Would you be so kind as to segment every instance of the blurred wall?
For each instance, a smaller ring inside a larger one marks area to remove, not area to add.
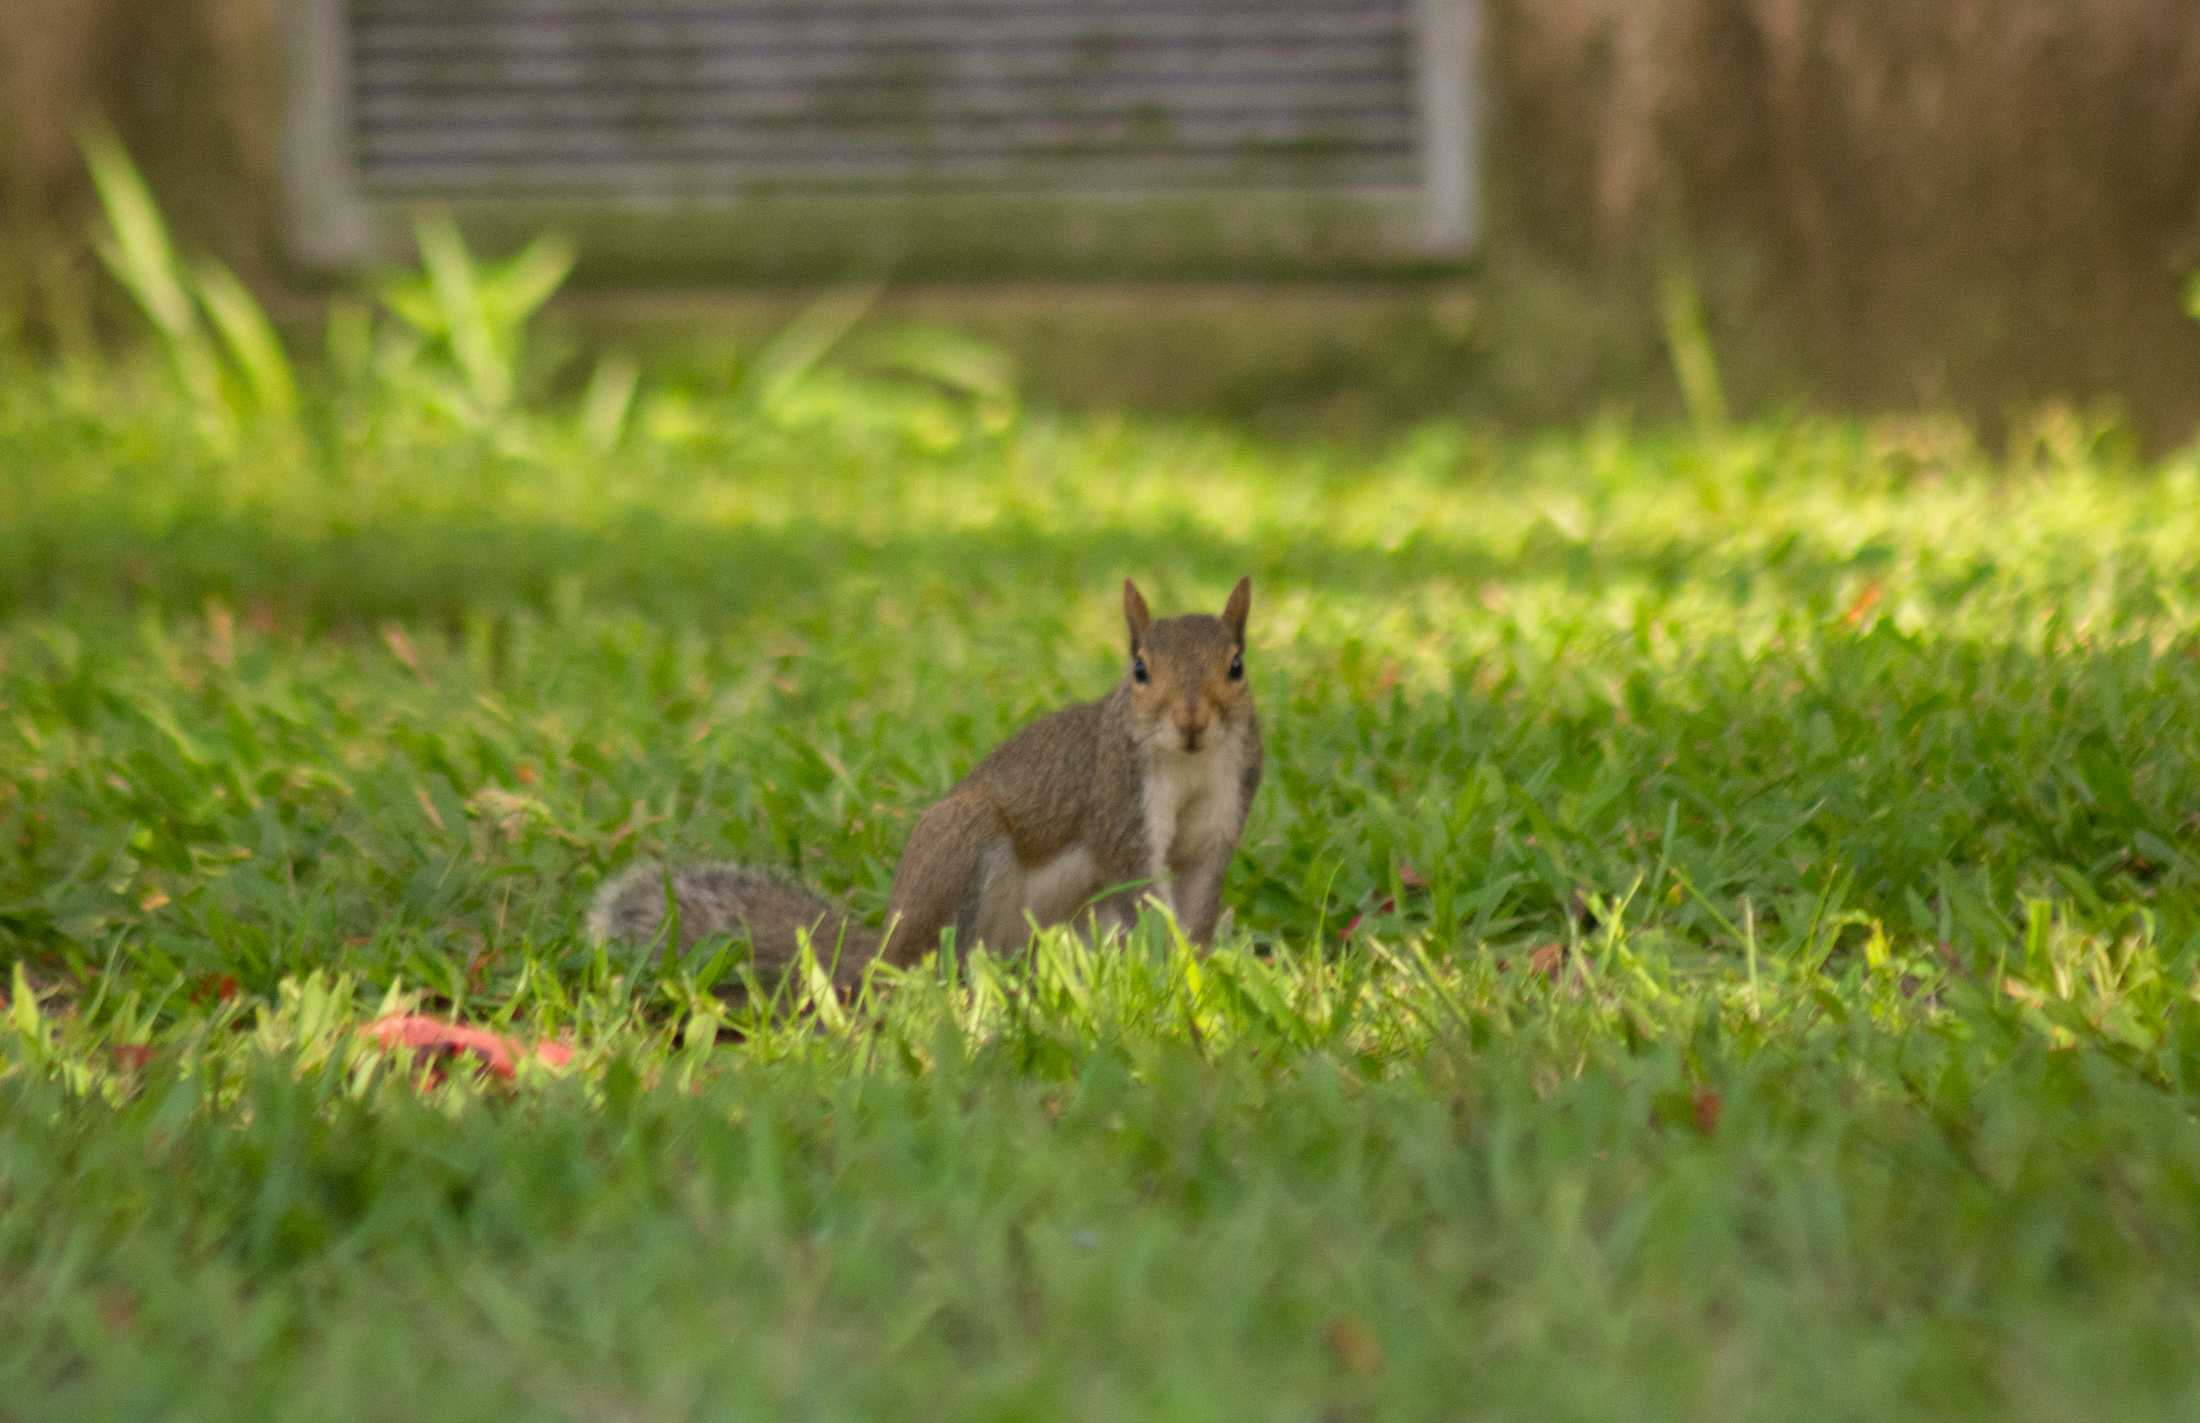
[[[1821,401],[1879,406],[1951,401],[1985,413],[2051,396],[2117,397],[2156,427],[2186,433],[2200,407],[2200,332],[2179,311],[2180,282],[2200,261],[2200,27],[2190,0],[1488,0],[1490,235],[1475,286],[1476,315],[1521,389],[1568,401],[1635,397],[1627,383],[1657,377],[1654,272],[1682,265],[1701,286],[1730,383],[1745,405],[1807,392]],[[87,195],[72,146],[71,126],[97,113],[120,128],[181,232],[265,283],[280,277],[272,255],[276,0],[10,0],[0,8],[0,308],[46,328],[80,322],[93,271],[82,248]]]
[[[2189,0],[1499,0],[1503,213],[1515,240],[1560,244],[1580,266],[1673,243],[1713,270],[1726,323],[1771,363],[1788,342],[1820,392],[1862,400],[1906,393],[1987,401],[2118,390],[2169,419],[2189,421],[2200,376],[2200,332],[2179,311],[2180,283],[2200,261],[2200,13]]]
[[[90,194],[75,147],[75,132],[96,118],[115,125],[146,172],[173,224],[194,243],[216,250],[250,276],[269,273],[277,89],[273,0],[8,0],[0,6],[0,316],[28,317],[33,323],[81,323],[94,276],[84,238],[90,223]]]

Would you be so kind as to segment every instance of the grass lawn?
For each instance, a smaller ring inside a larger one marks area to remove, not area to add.
[[[112,1418],[2144,1419],[2200,1412],[2200,461],[2141,466],[2071,425],[1991,461],[1937,429],[1807,423],[1665,438],[1608,429],[1505,442],[1429,427],[1374,449],[1261,443],[1223,428],[1066,416],[793,362],[778,376],[551,396],[489,419],[395,396],[307,398],[296,419],[219,419],[152,368],[0,372],[0,1350],[0,1420]],[[1239,572],[1256,580],[1249,671],[1268,731],[1269,773],[1226,890],[1230,931],[1203,962],[1150,919],[1128,946],[922,967],[843,1015],[800,990],[724,1008],[738,949],[670,965],[580,939],[588,894],[638,852],[730,856],[792,869],[876,916],[912,816],[1019,722],[1120,675],[1119,580],[1135,575],[1160,611],[1216,606]],[[571,1043],[571,1066],[431,1086],[356,1031],[396,1007]]]

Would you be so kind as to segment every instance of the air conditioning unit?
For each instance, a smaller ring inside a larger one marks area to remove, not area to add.
[[[285,0],[284,222],[292,255],[310,267],[337,270],[405,252],[412,213],[436,208],[492,240],[555,227],[575,235],[592,257],[754,276],[881,270],[1027,271],[1332,270],[1450,262],[1468,252],[1476,231],[1476,0]]]

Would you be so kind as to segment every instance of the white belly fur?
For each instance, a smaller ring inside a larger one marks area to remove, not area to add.
[[[1151,758],[1145,788],[1145,816],[1148,845],[1157,890],[1167,887],[1172,869],[1196,863],[1230,842],[1238,826],[1242,777],[1236,758],[1220,754],[1223,747],[1205,755],[1157,751]]]
[[[1093,857],[1083,847],[1074,847],[1043,863],[1024,870],[1022,880],[1023,909],[1043,926],[1061,922],[1076,913],[1102,888],[1098,867]]]

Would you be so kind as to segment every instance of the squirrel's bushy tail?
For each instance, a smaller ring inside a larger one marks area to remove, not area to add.
[[[750,941],[759,975],[777,974],[796,959],[802,931],[807,931],[814,956],[844,990],[860,981],[864,967],[880,953],[881,935],[854,921],[845,908],[795,884],[749,867],[720,862],[671,867],[646,860],[611,878],[599,889],[588,918],[589,933],[596,939],[648,944],[661,936],[666,921],[668,888],[677,914],[678,950],[683,953],[704,937],[718,935]]]

